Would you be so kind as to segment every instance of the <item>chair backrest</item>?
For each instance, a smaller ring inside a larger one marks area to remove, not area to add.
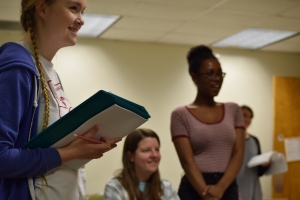
[[[97,194],[99,193],[95,194],[89,197],[88,200],[103,200],[103,195],[101,194]]]

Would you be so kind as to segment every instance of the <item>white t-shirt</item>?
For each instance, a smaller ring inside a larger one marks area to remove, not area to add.
[[[73,170],[63,165],[51,170],[44,175],[47,182],[41,177],[35,177],[34,192],[31,193],[32,199],[39,200],[67,200],[81,200],[85,199],[86,187],[86,182],[85,169],[81,168],[77,170]],[[61,84],[57,75],[53,67],[53,64],[40,55],[39,58],[42,65],[45,78],[50,101],[50,107],[49,126],[56,121],[69,112],[72,108],[71,104],[68,99],[63,90]],[[39,108],[38,129],[41,133],[45,117],[45,98],[41,89]],[[18,43],[25,47],[29,51],[32,56],[34,61],[34,55],[30,45],[22,41]]]

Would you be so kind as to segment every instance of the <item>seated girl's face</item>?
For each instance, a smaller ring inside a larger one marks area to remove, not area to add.
[[[138,147],[135,152],[135,153],[130,156],[130,160],[134,163],[135,172],[139,174],[150,175],[157,171],[158,167],[161,157],[160,150],[160,146],[156,138],[150,137],[146,137],[139,142]]]

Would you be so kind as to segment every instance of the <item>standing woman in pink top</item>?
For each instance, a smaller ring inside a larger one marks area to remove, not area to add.
[[[188,54],[187,58],[189,65],[189,72],[191,77],[197,88],[197,95],[194,101],[190,104],[176,108],[172,113],[171,118],[171,127],[172,139],[185,174],[182,178],[178,193],[182,200],[197,200],[201,199],[206,200],[238,200],[238,188],[235,180],[243,161],[244,145],[244,123],[242,113],[240,107],[234,103],[222,103],[214,101],[214,97],[218,95],[225,75],[218,60],[213,54],[211,49],[205,46],[202,45],[192,48]]]

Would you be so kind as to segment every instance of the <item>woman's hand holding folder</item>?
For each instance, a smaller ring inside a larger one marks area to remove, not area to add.
[[[97,159],[103,156],[103,152],[104,153],[116,147],[117,145],[116,143],[122,140],[122,138],[118,138],[110,139],[102,137],[101,139],[102,143],[97,143],[86,140],[82,138],[78,138],[75,140],[69,145],[65,147],[57,149],[60,155],[62,162],[65,162],[76,159]],[[84,137],[89,138],[91,138],[98,132],[99,128],[98,126],[95,126],[87,132],[84,136]]]

